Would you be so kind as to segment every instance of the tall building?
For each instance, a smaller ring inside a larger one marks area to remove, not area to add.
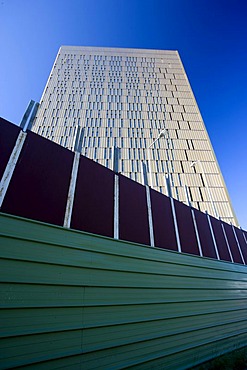
[[[189,201],[193,207],[236,225],[237,222],[222,175],[190,85],[177,51],[85,47],[63,46],[58,53],[43,94],[33,127],[33,131],[63,146],[73,150],[76,138],[80,132],[82,139],[82,154],[108,167],[112,166],[112,148],[117,146],[119,157],[119,172],[139,182],[143,181],[142,172],[146,165],[150,185],[156,190],[166,194],[170,185],[172,196],[176,199],[185,203]]]

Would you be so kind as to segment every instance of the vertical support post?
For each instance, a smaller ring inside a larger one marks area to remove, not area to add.
[[[237,235],[233,226],[231,222],[231,225],[236,241],[241,257],[243,264],[245,264],[245,262],[242,252],[241,247],[238,240]]]
[[[209,225],[210,231],[211,231],[211,235],[213,240],[213,242],[215,249],[216,255],[218,260],[220,260],[220,258],[217,245],[213,230],[211,222],[210,217],[207,212],[206,210],[205,214],[206,213]]]
[[[176,237],[178,247],[178,251],[182,253],[180,240],[178,226],[177,222],[176,213],[175,209],[174,200],[172,197],[170,182],[169,175],[167,175],[166,177],[165,175],[166,186],[169,198],[170,198],[172,212],[174,224]]]
[[[64,222],[63,226],[69,228],[70,228],[72,214],[73,208],[74,200],[78,171],[80,159],[80,155],[82,147],[83,133],[84,133],[82,127],[77,126],[77,130],[74,145],[74,151],[75,151],[72,170],[71,174],[70,183],[67,200]]]
[[[165,179],[167,192],[167,196],[171,198],[172,198],[172,193],[171,189],[170,180],[169,174],[167,174],[166,176],[165,174]]]
[[[77,152],[81,153],[82,147],[82,143],[84,132],[83,128],[78,125],[76,129],[76,134],[74,144],[74,151]]]
[[[184,187],[187,203],[190,208],[192,216],[192,218],[196,235],[196,237],[198,245],[200,256],[203,256],[201,244],[198,230],[195,216],[194,211],[191,206],[191,203],[189,197],[188,190],[186,185],[184,185]]]
[[[37,112],[39,105],[39,103],[35,103],[35,105],[32,112],[31,116],[29,120],[25,125],[23,129],[24,133],[27,130],[31,130],[35,116]]]
[[[148,160],[148,166],[149,172],[148,170],[149,176],[149,184],[152,188],[153,186],[152,172],[151,169],[151,160],[150,149],[151,151],[150,146],[147,150]]]
[[[0,183],[0,207],[2,206],[7,190],[15,169],[17,163],[23,146],[27,135],[26,130],[31,127],[34,118],[38,109],[39,103],[36,103],[31,99],[21,121],[20,125],[21,131],[20,131],[13,149],[6,167]],[[28,119],[31,113],[31,116],[29,120]]]
[[[24,131],[25,131],[24,128],[27,122],[29,116],[32,110],[35,103],[33,100],[30,100],[30,101],[26,110],[24,114],[20,124],[20,128]]]
[[[154,238],[153,222],[152,215],[151,200],[150,193],[150,189],[148,185],[145,185],[146,191],[147,206],[148,214],[149,227],[150,243],[151,247],[155,247]]]
[[[111,168],[114,172],[118,173],[119,171],[119,165],[120,149],[118,147],[114,147],[113,145],[112,150],[112,159]]]
[[[115,239],[119,239],[119,178],[118,174],[115,174],[114,179],[114,237]]]
[[[31,129],[33,122],[39,106],[39,103],[36,103],[32,100],[31,100],[25,112],[20,124],[20,128],[22,128],[23,132],[25,132],[29,129]],[[30,115],[31,113],[31,117]]]
[[[221,222],[221,225],[223,232],[226,242],[229,253],[230,254],[231,262],[234,262],[230,247],[227,237],[224,227],[224,226]]]
[[[244,231],[243,233],[241,226],[240,228],[242,232],[243,236],[243,237],[247,245],[247,241]]]
[[[75,190],[78,171],[80,158],[80,153],[75,151],[74,156],[73,165],[71,175],[69,190],[67,200],[64,222],[63,226],[69,228],[70,228],[72,213],[74,201]]]
[[[0,183],[0,207],[2,206],[7,190],[13,174],[20,155],[23,146],[27,135],[25,132],[21,131],[20,132],[17,138],[15,145],[13,149],[6,167]]]
[[[147,207],[148,213],[149,229],[150,243],[151,247],[155,247],[154,238],[153,224],[152,213],[151,198],[150,193],[150,189],[148,185],[148,181],[146,164],[143,161],[142,163],[142,172],[143,184],[145,185],[146,193]]]
[[[141,168],[142,180],[142,184],[144,185],[148,185],[148,178],[147,171],[147,167],[146,163],[142,162],[141,163]]]
[[[186,199],[187,204],[190,208],[191,207],[191,203],[189,198],[188,189],[186,185],[183,186],[184,188]]]
[[[119,156],[120,158],[119,148],[115,147],[112,147],[112,169],[115,173],[114,180],[114,237],[115,239],[119,239],[119,178],[118,174],[119,170]]]

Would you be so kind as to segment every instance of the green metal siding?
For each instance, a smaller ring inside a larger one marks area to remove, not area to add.
[[[156,368],[175,369],[185,369],[223,353],[246,345],[247,335],[247,271],[246,266],[173,252],[80,232],[4,214],[0,214],[1,338],[1,359],[0,368],[5,369],[17,366],[39,369],[55,368],[74,369],[118,369],[128,367],[144,369]]]

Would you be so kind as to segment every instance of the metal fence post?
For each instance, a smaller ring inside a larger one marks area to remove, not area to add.
[[[174,224],[176,237],[178,247],[178,251],[181,252],[182,252],[181,247],[179,232],[177,220],[176,215],[175,207],[174,203],[174,199],[173,199],[171,190],[170,181],[169,175],[166,175],[165,177],[167,192],[170,199],[172,212]]]
[[[24,128],[26,125],[28,118],[29,117],[35,103],[35,101],[31,100],[30,101],[26,110],[24,114],[20,124],[20,128],[24,131],[25,131]]]
[[[70,183],[67,200],[64,222],[63,226],[69,228],[70,228],[72,214],[73,208],[74,200],[76,185],[77,178],[79,166],[81,149],[82,149],[83,132],[83,128],[78,126],[77,129],[76,136],[74,144],[74,152],[75,150],[73,164],[71,175]]]
[[[187,203],[190,208],[191,213],[194,227],[196,235],[197,242],[198,244],[199,252],[201,257],[203,256],[201,244],[199,235],[197,225],[195,216],[194,211],[191,206],[191,203],[189,197],[188,190],[186,185],[184,185],[184,187]]]
[[[20,124],[20,128],[25,132],[29,129],[30,130],[32,126],[33,122],[39,106],[39,104],[37,101],[36,103],[32,100],[30,100],[29,104],[25,112]],[[30,115],[31,113],[31,117]]]
[[[221,225],[223,232],[226,242],[229,253],[230,254],[231,262],[234,262],[230,247],[227,237],[224,227],[224,226],[219,219],[218,223],[219,221],[221,224]]]
[[[115,239],[119,239],[119,178],[118,174],[119,170],[119,158],[120,154],[119,152],[119,148],[115,147],[112,147],[112,167],[111,169],[115,172],[114,179],[114,237]]]
[[[152,215],[152,209],[150,192],[150,188],[148,185],[147,167],[145,163],[143,161],[142,163],[142,168],[141,166],[142,172],[143,184],[144,184],[146,191],[146,195],[147,207],[148,215],[149,229],[150,243],[151,247],[155,247],[154,238],[153,222]]]
[[[234,236],[236,240],[237,245],[241,256],[241,258],[243,262],[244,265],[245,263],[244,258],[242,252],[240,244],[238,240],[238,238],[233,225],[231,222],[232,231],[233,229]]]
[[[218,260],[220,260],[220,258],[217,245],[216,240],[214,234],[214,233],[211,222],[209,214],[208,215],[207,211],[205,212],[206,214],[209,226],[211,233],[211,237],[212,235],[213,242],[215,249],[216,255]]]
[[[27,133],[20,131],[15,144],[4,172],[0,183],[0,207],[2,206],[7,190],[13,174],[20,155],[23,146],[26,138],[27,137]]]

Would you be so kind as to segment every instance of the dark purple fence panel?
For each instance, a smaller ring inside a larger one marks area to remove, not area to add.
[[[198,255],[199,255],[199,250],[197,242],[195,230],[194,226],[190,207],[186,205],[175,200],[174,201],[179,233],[182,252],[187,253]]]
[[[202,251],[203,256],[213,258],[217,258],[217,256],[214,245],[212,236],[209,225],[208,219],[206,214],[199,211],[200,210],[194,209],[195,218],[196,218],[197,227],[201,245]]]
[[[63,225],[64,216],[65,212],[71,172],[73,159],[73,153],[60,146],[33,133],[29,132],[23,147],[4,200],[2,207],[2,211],[8,213],[50,223],[59,225]]]
[[[178,251],[174,224],[171,206],[170,199],[166,196],[154,190],[150,189],[150,193],[152,209],[153,225],[155,244],[156,247],[164,248],[166,249]]]
[[[97,234],[113,237],[114,207],[114,173],[108,169],[89,159],[81,156],[79,165],[77,181],[71,223],[71,227],[77,229]]]
[[[235,237],[233,231],[232,226],[224,222],[222,222],[224,229],[226,233],[227,238],[231,251],[233,259],[234,262],[239,263],[243,263]]]
[[[20,131],[20,128],[10,123],[2,118],[0,118],[0,180],[1,180],[10,156],[13,149],[15,145],[18,135]]]
[[[234,227],[234,229],[238,239],[238,243],[239,242],[243,257],[244,257],[245,264],[247,264],[247,244],[245,240],[243,235],[243,231],[240,229],[236,227]]]
[[[221,222],[217,219],[211,216],[210,217],[210,218],[214,234],[218,250],[219,256],[221,260],[230,261],[231,261],[231,259],[226,242],[223,232]]]
[[[125,240],[131,241],[144,244],[150,245],[149,226],[148,221],[148,217],[146,197],[146,191],[145,187],[119,174],[119,238]]]
[[[243,230],[242,230],[245,237],[245,238],[247,244],[247,231]]]

